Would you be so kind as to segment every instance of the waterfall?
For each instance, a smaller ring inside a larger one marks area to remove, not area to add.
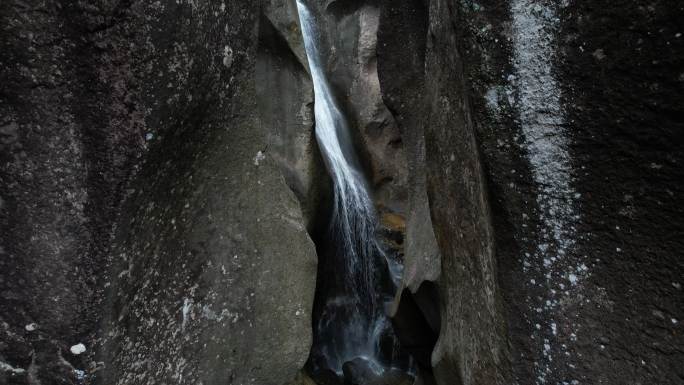
[[[334,199],[330,224],[330,237],[336,248],[334,264],[336,270],[334,280],[334,295],[326,299],[318,321],[314,326],[314,347],[311,352],[318,352],[322,365],[339,373],[344,363],[358,357],[368,360],[376,369],[386,365],[379,363],[381,354],[380,341],[391,327],[382,307],[382,294],[380,290],[380,270],[388,266],[381,247],[376,238],[376,219],[373,205],[354,148],[348,124],[336,101],[321,64],[321,56],[316,41],[319,37],[314,18],[307,7],[298,0],[297,4],[305,46],[314,87],[315,105],[315,134],[334,187]]]

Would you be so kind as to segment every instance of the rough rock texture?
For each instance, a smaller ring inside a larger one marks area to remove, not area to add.
[[[415,293],[423,281],[436,281],[440,273],[440,263],[439,252],[430,217],[426,186],[425,153],[422,118],[424,83],[425,79],[424,64],[428,21],[427,8],[419,1],[398,1],[383,6],[380,22],[382,27],[378,32],[379,47],[377,51],[380,78],[384,100],[398,123],[407,155],[407,172],[408,206],[406,210],[406,234],[403,285]]]
[[[463,384],[482,383],[505,383],[507,376],[505,338],[496,271],[492,225],[483,171],[475,136],[462,61],[458,42],[461,35],[452,22],[458,18],[458,8],[446,1],[437,0],[430,3],[429,15],[437,15],[430,21],[425,71],[431,76],[426,80],[427,114],[425,125],[427,188],[436,237],[442,254],[440,289],[442,316],[440,336],[432,358],[438,383],[445,383],[456,376]]]
[[[427,9],[421,1],[389,1],[381,5],[380,27],[378,31],[378,66],[383,98],[398,123],[405,148],[407,159],[408,204],[406,210],[404,271],[401,284],[390,312],[395,327],[403,345],[412,355],[420,370],[419,377],[427,379],[432,371],[431,356],[440,331],[439,297],[436,283],[441,272],[441,261],[430,215],[426,184],[425,147],[423,129],[424,109],[425,56],[428,21]]]
[[[192,30],[185,43],[194,54],[190,70],[194,84],[205,84],[197,93],[184,93],[185,97],[192,98],[186,114],[161,141],[146,163],[121,221],[114,255],[111,294],[113,312],[105,327],[106,338],[103,359],[107,365],[100,376],[102,383],[140,384],[189,383],[281,384],[294,377],[305,362],[311,342],[310,311],[314,291],[316,264],[314,247],[307,235],[299,205],[268,152],[268,125],[259,120],[254,83],[257,14],[255,6],[232,4],[226,12],[218,12],[219,4],[174,5],[153,15],[163,26],[179,22],[179,40]],[[184,19],[173,12],[176,7],[193,14],[202,24],[184,26]],[[240,26],[233,33],[222,32],[225,25]]]
[[[404,255],[405,271],[391,314],[405,349],[415,355],[420,383],[461,384],[553,383],[676,384],[684,382],[682,230],[683,226],[684,90],[684,5],[674,0],[565,1],[557,0],[328,0],[309,2],[323,22],[323,43],[334,90],[351,122],[389,244]],[[7,0],[0,3],[0,265],[0,384],[147,384],[162,383],[313,384],[300,370],[309,352],[311,308],[316,271],[314,246],[305,231],[319,232],[329,187],[313,137],[311,86],[294,1],[113,1],[54,2]],[[335,373],[324,373],[315,383],[341,384]],[[86,352],[74,355],[69,347],[83,342]]]
[[[92,352],[99,311],[97,307],[111,231],[126,183],[144,146],[142,111],[135,103],[136,84],[131,71],[131,56],[121,54],[131,43],[128,31],[118,29],[117,20],[127,11],[125,6],[103,2],[91,6],[81,3],[3,1],[0,7],[0,122],[0,383],[68,384],[77,381],[74,367],[85,368]],[[83,342],[87,352],[79,356],[73,355],[68,348]],[[110,34],[118,34],[118,39],[109,39]]]
[[[261,19],[259,33],[259,47],[257,55],[256,78],[258,109],[262,123],[268,128],[268,151],[280,167],[288,185],[296,195],[302,206],[309,231],[312,232],[320,199],[326,196],[331,182],[325,170],[314,134],[313,99],[313,87],[308,70],[307,58],[299,58],[298,50],[302,49],[302,36],[299,28],[297,11],[283,5],[279,7],[270,7],[265,10],[267,17]],[[285,22],[291,17],[295,18],[289,22]],[[270,22],[277,19],[278,23]]]
[[[609,2],[585,4],[578,2],[514,2],[509,6],[493,1],[481,1],[464,8],[466,19],[467,64],[476,124],[490,181],[501,282],[506,299],[514,372],[519,382],[554,383],[681,383],[681,368],[674,363],[681,360],[683,343],[678,331],[681,305],[681,263],[676,255],[681,241],[670,236],[680,226],[680,173],[678,166],[683,140],[681,133],[682,107],[674,102],[681,98],[682,33],[676,21],[682,14],[682,5],[675,2]],[[529,113],[537,114],[536,120],[555,127],[553,136],[536,137],[529,130]],[[534,90],[533,95],[544,95],[544,102],[525,96],[525,90]],[[543,163],[536,162],[534,158],[547,156]],[[547,177],[546,183],[539,183],[539,176]],[[537,85],[534,78],[545,78]]]
[[[316,382],[312,379],[303,371],[300,371],[293,381],[287,383],[287,385],[317,385],[317,382]],[[327,385],[329,384],[325,384],[323,385]]]
[[[249,2],[119,2],[57,3],[10,1],[0,4],[2,57],[0,63],[1,218],[0,253],[0,383],[75,384],[96,379],[103,383],[239,383],[282,384],[295,376],[307,358],[310,341],[310,311],[314,293],[316,258],[298,203],[270,152],[282,127],[273,127],[273,118],[258,113],[255,85],[260,4]],[[276,9],[269,14],[288,25],[298,24]],[[150,149],[133,183],[126,187],[148,145]],[[87,351],[76,356],[69,347],[83,342]],[[305,134],[307,118],[303,111],[301,128]],[[101,302],[103,288],[109,288],[106,302]],[[123,196],[129,197],[118,219]],[[99,358],[93,355],[103,345]]]
[[[488,180],[500,281],[506,310],[513,374],[517,381],[526,382],[536,382],[535,361],[542,356],[543,342],[532,336],[537,325],[529,317],[536,317],[537,306],[532,306],[529,298],[538,295],[530,286],[545,279],[543,273],[530,274],[531,261],[523,261],[525,253],[532,256],[537,249],[536,228],[539,221],[537,217],[536,193],[531,169],[523,145],[524,139],[516,122],[517,115],[513,105],[515,92],[508,82],[514,70],[511,62],[512,36],[509,4],[495,1],[471,3],[461,8],[461,18],[469,21],[462,24],[464,58],[470,90],[473,119]],[[546,325],[544,332],[550,331],[550,325]],[[537,261],[537,266],[543,266],[543,261]]]
[[[682,146],[681,125],[682,107],[675,102],[681,98],[682,33],[676,21],[682,15],[682,5],[675,2],[514,2],[480,1],[462,5],[463,53],[469,83],[474,120],[489,181],[501,285],[505,296],[515,378],[522,383],[681,383],[681,368],[674,363],[682,358],[680,323],[682,264],[676,255],[682,241],[671,236],[680,226],[681,175],[678,166]],[[534,135],[535,124],[540,133],[552,126],[552,135]]]
[[[519,383],[680,383],[683,374],[675,362],[681,361],[680,310],[682,265],[676,256],[682,241],[672,236],[680,226],[681,175],[677,165],[681,160],[681,93],[682,32],[677,23],[683,7],[671,1],[602,3],[513,1],[509,3],[482,0],[475,2],[431,2],[428,46],[440,50],[443,39],[455,38],[451,48],[437,55],[437,64],[460,52],[454,63],[462,63],[464,81],[457,80],[455,88],[465,89],[468,97],[453,97],[459,90],[446,90],[437,116],[447,115],[454,109],[471,118],[487,182],[494,233],[478,231],[497,246],[498,282],[503,288],[513,373]],[[401,44],[415,48],[417,21],[425,3],[420,1],[383,2],[378,54],[383,96],[400,126],[410,161],[420,158],[408,137],[419,130],[403,116],[422,114],[421,98],[401,91],[427,81],[429,92],[438,92],[434,82],[442,76],[439,65],[430,65],[430,47],[424,81],[411,55],[402,55]],[[448,141],[460,131],[446,132],[428,123],[428,173],[442,173],[452,159],[461,160],[469,140]],[[458,183],[454,181],[435,190],[430,197],[434,227],[438,236],[452,224],[438,220],[444,214],[439,195]],[[412,241],[410,220],[415,214],[409,213],[407,245]],[[407,251],[407,274],[415,253]],[[443,265],[440,288],[449,276]],[[449,157],[444,143],[450,143],[455,157]],[[464,215],[453,215],[451,221],[461,221]],[[456,187],[463,194],[473,190]],[[433,156],[445,155],[440,162]]]
[[[590,267],[581,295],[573,305],[566,308],[564,324],[576,324],[577,337],[571,359],[556,368],[557,373],[584,383],[643,383],[677,384],[684,382],[684,335],[681,321],[684,317],[684,296],[683,292],[684,262],[681,255],[684,240],[680,235],[684,226],[684,103],[684,30],[681,21],[684,16],[684,4],[676,1],[649,1],[619,2],[598,1],[591,4],[573,2],[559,10],[560,23],[557,68],[572,139],[570,151],[577,169],[575,187],[581,196],[578,232],[584,236],[577,243],[577,254],[586,258]]]
[[[434,230],[441,254],[441,268],[438,285],[440,290],[441,324],[440,336],[432,358],[437,383],[489,384],[505,382],[507,377],[506,335],[498,285],[492,226],[485,182],[473,125],[462,58],[459,54],[461,31],[454,28],[453,20],[458,20],[459,7],[447,1],[434,1],[430,3],[425,59],[418,56],[413,60],[406,60],[404,65],[382,63],[386,60],[400,60],[401,42],[408,41],[420,47],[420,36],[383,33],[380,44],[383,48],[379,53],[381,64],[384,95],[399,115],[409,116],[401,104],[414,106],[412,113],[421,117],[400,119],[405,137],[418,138],[408,158],[427,171],[425,186]],[[386,3],[386,17],[381,27],[393,32],[403,20],[418,14],[414,22],[419,26],[426,9],[421,2]],[[407,71],[409,78],[424,79],[424,91],[422,101],[409,92],[399,92],[402,78]],[[421,130],[425,137],[425,161],[421,149]],[[414,273],[408,264],[407,273]],[[420,198],[414,199],[420,205]]]
[[[291,51],[303,66],[308,68],[308,63],[301,31],[297,7],[295,0],[272,0],[263,2],[262,7],[263,15],[269,20],[272,25],[279,33],[289,46]]]

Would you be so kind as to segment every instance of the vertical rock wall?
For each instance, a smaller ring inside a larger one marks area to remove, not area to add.
[[[132,59],[128,52],[131,37],[118,21],[127,11],[126,5],[103,1],[94,4],[30,1],[5,1],[0,6],[0,43],[3,52],[0,64],[0,383],[75,383],[77,376],[74,368],[87,368],[100,312],[98,308],[111,230],[128,180],[144,147],[144,111],[138,103],[138,89],[132,69]],[[83,342],[87,352],[77,357],[70,352],[70,346]]]
[[[681,36],[676,22],[683,7],[673,2],[622,2],[582,4],[578,2],[518,2],[477,1],[461,3],[462,48],[474,122],[488,181],[499,269],[511,345],[513,373],[520,383],[680,383],[681,374],[675,362],[681,358],[680,317],[678,311],[681,265],[677,260],[678,240],[667,235],[677,233],[679,208],[678,153],[683,143],[678,118],[683,113],[674,101],[680,99]]]
[[[266,114],[281,112],[276,108],[258,113],[256,79],[258,5],[238,4],[221,5],[210,2],[174,5],[149,13],[163,26],[178,24],[174,44],[194,54],[187,63],[193,91],[179,90],[178,98],[188,100],[181,111],[169,111],[169,119],[174,123],[149,156],[120,222],[113,257],[110,305],[112,312],[105,325],[104,368],[101,383],[139,384],[192,383],[281,384],[293,378],[306,361],[311,341],[310,314],[314,291],[316,260],[314,247],[307,234],[301,209],[270,153],[268,134],[279,117]]]
[[[501,286],[513,376],[521,383],[607,383],[650,382],[677,383],[681,376],[673,362],[680,358],[679,279],[681,267],[675,255],[680,241],[670,236],[678,227],[678,152],[682,144],[678,120],[683,111],[673,102],[681,97],[681,32],[675,22],[683,7],[672,2],[626,2],[584,5],[575,2],[482,1],[463,2],[409,1],[383,3],[379,33],[378,56],[383,97],[399,123],[409,156],[411,190],[417,186],[414,163],[421,164],[421,128],[411,117],[456,115],[447,125],[452,129],[442,131],[431,119],[426,127],[428,175],[449,174],[449,158],[443,149],[450,143],[457,161],[468,153],[480,153],[479,162],[486,180],[489,199],[480,206],[491,212],[491,232],[486,226],[474,232],[488,244],[495,245],[498,273],[495,281]],[[446,210],[439,197],[454,188],[464,198],[473,189],[461,186],[462,179],[444,183],[429,196],[433,228],[453,238],[458,233],[447,229],[469,217],[462,212],[448,217],[449,222],[439,220]],[[407,250],[405,282],[431,276],[424,271],[437,263],[413,263],[420,252]],[[419,215],[411,208],[408,215],[407,246],[423,238],[411,224]],[[450,141],[464,126],[474,130],[475,149],[472,139]],[[422,33],[419,21],[427,2],[430,31]],[[432,95],[440,95],[440,111],[426,115]],[[443,254],[439,288],[449,287],[445,282],[447,255]],[[421,60],[420,35],[427,36],[426,67]],[[475,306],[458,312],[480,312],[483,307]],[[477,205],[473,197],[460,205]],[[445,73],[460,79],[448,83]],[[458,294],[471,296],[478,291],[467,290]]]
[[[555,368],[567,379],[576,379],[580,382],[677,384],[684,381],[684,368],[679,364],[684,358],[682,323],[684,308],[682,247],[684,173],[682,169],[684,141],[684,30],[680,21],[684,15],[684,5],[676,1],[646,1],[612,2],[601,1],[590,4],[572,2],[559,9],[559,32],[556,66],[572,140],[570,151],[577,173],[575,184],[582,213],[577,228],[582,235],[576,247],[578,255],[587,259],[588,273],[579,296],[565,307],[565,325],[572,325],[576,335],[567,342],[573,349],[571,358]]]
[[[302,38],[296,8],[294,1],[288,1],[281,4],[274,4],[265,10],[260,22],[259,47],[257,55],[256,74],[257,105],[261,121],[268,129],[268,152],[274,159],[280,168],[290,189],[294,192],[302,206],[308,230],[314,232],[321,199],[326,196],[330,183],[326,173],[314,134],[313,97],[313,87],[308,70],[308,63],[304,52],[299,53]]]
[[[2,121],[0,125],[2,152],[1,245],[0,383],[151,383],[236,383],[281,384],[293,378],[307,359],[310,341],[310,311],[314,293],[316,258],[298,202],[281,173],[286,169],[272,158],[274,139],[283,128],[274,126],[277,117],[259,115],[255,86],[260,4],[251,2],[115,2],[63,3],[11,1],[0,5],[3,28],[0,37],[5,54],[0,60]],[[69,349],[82,342],[87,350],[77,355]],[[298,25],[284,13],[277,15],[284,24]],[[307,135],[305,110],[300,118],[303,135]]]
[[[440,283],[442,329],[432,358],[438,383],[446,383],[456,376],[464,384],[483,383],[506,383],[506,350],[504,328],[497,277],[493,232],[484,173],[473,125],[460,45],[461,31],[454,28],[454,22],[460,21],[460,9],[450,2],[437,0],[430,3],[429,13],[436,16],[430,20],[425,70],[429,77],[426,81],[427,119],[425,126],[427,189],[436,236],[442,257],[442,271]]]
[[[419,375],[428,382],[432,370],[431,357],[440,329],[439,295],[435,284],[441,275],[441,260],[431,218],[426,186],[426,154],[423,123],[425,103],[424,96],[426,74],[424,70],[428,24],[428,8],[420,1],[397,1],[382,4],[377,49],[379,76],[383,98],[398,123],[407,157],[407,195],[404,272],[391,313],[396,328],[404,346],[412,353],[419,369]]]
[[[462,16],[459,6],[446,1],[432,1],[427,9],[420,1],[383,3],[385,17],[380,27],[379,56],[383,95],[398,116],[404,138],[412,141],[407,147],[414,181],[409,222],[420,227],[408,230],[407,244],[424,244],[428,249],[414,250],[407,257],[405,282],[409,287],[438,278],[439,300],[441,323],[437,345],[432,354],[432,363],[437,384],[506,383],[508,374],[505,326],[499,291],[493,233],[485,179],[473,122],[461,44],[462,30],[455,27]],[[426,20],[427,29],[421,37],[420,29],[407,31],[402,35],[403,23],[410,16],[416,28],[421,28],[421,19]],[[432,235],[425,223],[432,226],[439,252],[432,251]],[[407,58],[402,55],[405,44],[418,50]],[[423,209],[429,203],[431,220],[421,219],[428,215]],[[438,275],[434,273],[435,266],[441,271]]]

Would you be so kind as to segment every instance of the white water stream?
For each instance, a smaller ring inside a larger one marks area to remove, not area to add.
[[[376,220],[373,203],[371,199],[355,153],[348,124],[336,101],[324,71],[318,46],[320,37],[317,31],[315,18],[304,4],[297,2],[304,42],[314,87],[315,101],[315,134],[334,185],[334,198],[331,222],[332,239],[338,249],[336,256],[345,260],[335,266],[343,266],[343,270],[335,273],[341,275],[342,287],[335,297],[328,299],[315,331],[321,338],[323,346],[318,346],[324,357],[328,368],[340,372],[344,363],[358,357],[368,360],[372,366],[379,370],[383,365],[378,363],[381,337],[390,326],[382,307],[382,299],[379,292],[378,261],[385,261],[384,254],[376,238]]]

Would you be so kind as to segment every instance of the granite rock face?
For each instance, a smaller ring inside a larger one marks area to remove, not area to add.
[[[475,136],[460,44],[461,31],[451,22],[458,17],[459,8],[446,1],[431,1],[428,9],[417,0],[385,4],[385,17],[380,28],[389,28],[382,36],[379,58],[384,95],[400,117],[404,138],[411,138],[409,158],[417,174],[413,178],[424,182],[414,184],[413,205],[409,223],[431,223],[432,234],[424,227],[412,230],[416,240],[408,239],[406,243],[421,242],[430,246],[434,235],[439,251],[421,250],[420,254],[407,256],[405,283],[409,287],[436,280],[440,295],[430,307],[439,307],[441,320],[438,340],[431,357],[431,365],[437,383],[505,383],[507,376],[506,336],[497,276],[492,227],[484,172]],[[399,63],[405,43],[417,48],[418,54]],[[409,30],[406,34],[398,33],[408,18],[422,35]],[[400,81],[408,81],[420,93],[407,91]],[[427,252],[427,264],[421,258]],[[429,214],[423,211],[427,202]],[[422,219],[428,214],[431,220]]]
[[[0,276],[0,383],[76,383],[78,374],[73,369],[87,367],[93,352],[106,259],[114,222],[129,178],[146,146],[144,139],[144,111],[136,101],[140,94],[131,68],[133,57],[123,53],[129,50],[129,34],[116,23],[127,8],[103,1],[92,7],[78,3],[6,1],[0,5],[0,42],[3,52],[0,64]],[[77,355],[72,353],[69,347],[84,343],[87,352]]]
[[[682,242],[669,236],[682,227],[679,219],[681,179],[677,166],[684,141],[681,132],[682,106],[673,104],[682,92],[680,73],[684,52],[677,22],[684,9],[674,2],[604,2],[600,3],[515,1],[508,4],[486,0],[462,9],[466,26],[463,42],[474,117],[489,181],[501,283],[508,321],[514,377],[520,382],[555,383],[681,383],[682,371],[674,362],[681,360],[682,340],[678,331],[682,296],[678,288],[682,267],[676,252]]]
[[[296,195],[288,188],[273,141],[282,128],[273,126],[274,118],[259,114],[256,88],[260,6],[251,2],[100,2],[84,4],[5,2],[1,7],[3,23],[2,94],[2,281],[2,335],[0,353],[2,383],[188,383],[283,383],[295,377],[307,358],[311,338],[310,317],[316,274],[316,257]],[[310,127],[303,107],[302,135],[310,135]],[[77,355],[69,347],[82,342],[87,350]],[[306,80],[302,80],[302,95],[307,95]],[[288,15],[275,13],[283,21]]]
[[[563,309],[561,326],[573,325],[577,335],[570,362],[554,369],[565,378],[588,382],[620,383],[624,382],[677,384],[684,380],[684,370],[679,363],[684,359],[684,340],[681,321],[684,316],[684,297],[681,286],[684,267],[681,255],[684,240],[679,235],[683,227],[684,173],[681,167],[684,155],[684,106],[680,101],[684,92],[684,30],[677,20],[684,16],[684,5],[674,1],[615,3],[602,1],[591,5],[573,3],[559,10],[559,29],[557,69],[572,140],[569,150],[576,164],[575,188],[580,196],[580,219],[577,225],[579,236],[576,252],[590,268],[577,300]]]
[[[467,208],[481,207],[477,217],[489,211],[490,224],[469,227],[478,239],[493,247],[495,269],[489,269],[503,299],[503,309],[490,314],[505,320],[506,330],[488,325],[499,345],[502,367],[482,370],[508,376],[506,362],[510,361],[511,375],[520,383],[618,383],[681,382],[681,374],[673,362],[681,358],[679,298],[681,266],[676,257],[679,241],[670,237],[679,227],[678,178],[677,167],[681,145],[681,108],[672,103],[681,97],[681,33],[674,24],[683,7],[672,2],[583,4],[573,2],[487,1],[470,2],[404,1],[382,3],[378,56],[383,97],[401,127],[409,163],[426,164],[413,146],[425,137],[427,148],[428,199],[434,231],[440,242],[442,273],[437,281],[442,295],[448,286],[478,275],[470,273],[455,283],[445,245],[457,243],[455,229],[469,217]],[[428,268],[439,263],[423,263],[411,270],[417,253],[407,251],[404,281],[414,284],[435,279]],[[502,380],[476,378],[457,371],[451,376],[465,383],[498,383]],[[476,303],[458,312],[467,324],[468,314],[489,308]],[[411,219],[419,216],[409,209],[406,246],[413,242]],[[450,201],[465,211],[444,217]],[[441,130],[438,117],[455,117]],[[457,170],[449,170],[450,161],[460,162]],[[459,294],[471,297],[478,291],[467,290]],[[444,202],[443,195],[453,190],[455,195]],[[441,106],[430,105],[437,93]],[[394,308],[406,316],[399,301]],[[492,340],[487,336],[480,340],[485,346]],[[489,279],[480,277],[479,288]],[[462,243],[457,250],[469,250]],[[439,348],[434,358],[443,356]]]
[[[313,97],[313,87],[309,73],[306,58],[300,59],[298,51],[302,45],[302,38],[296,11],[284,6],[277,8],[270,8],[266,10],[268,17],[261,17],[259,33],[259,46],[257,54],[256,73],[257,106],[262,124],[267,128],[267,138],[269,153],[279,166],[288,185],[298,198],[303,210],[308,229],[312,232],[317,216],[317,210],[321,200],[329,191],[331,182],[326,173],[314,134]],[[292,17],[290,23],[284,22]]]
[[[195,93],[185,94],[191,100],[185,112],[172,132],[167,133],[147,159],[119,225],[113,256],[111,296],[112,316],[106,320],[103,359],[107,365],[100,376],[102,383],[142,384],[178,382],[189,383],[281,384],[295,377],[307,358],[311,341],[310,314],[314,291],[316,264],[315,249],[307,234],[299,203],[272,157],[269,136],[275,129],[273,116],[265,118],[258,110],[255,74],[269,69],[257,68],[257,34],[258,10],[255,5],[231,4],[225,12],[217,12],[217,3],[199,3],[188,9],[202,23],[185,27],[181,18],[179,31],[194,31],[187,43],[189,52],[195,52],[189,71],[198,77],[191,83],[206,85]],[[157,15],[163,24],[173,23],[175,12],[163,12]],[[223,30],[225,25],[240,26],[235,33],[216,33],[214,27]],[[274,65],[264,58],[260,66]]]

